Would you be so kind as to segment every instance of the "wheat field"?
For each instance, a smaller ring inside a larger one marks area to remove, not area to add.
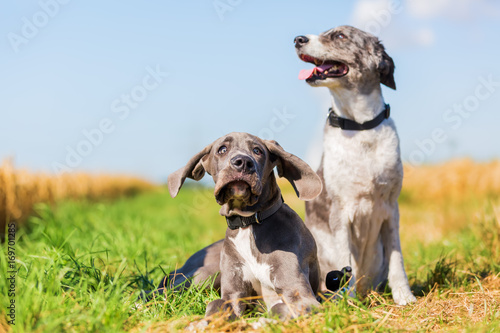
[[[85,173],[67,173],[56,176],[42,173],[33,173],[26,170],[15,169],[12,159],[6,159],[0,166],[0,235],[4,231],[6,222],[15,220],[21,224],[33,211],[34,205],[38,203],[54,203],[63,199],[91,199],[116,198],[120,196],[132,194],[153,188],[154,185],[137,177],[112,175],[96,175]]]
[[[11,159],[6,159],[0,166],[0,226],[2,231],[7,220],[14,220],[21,221],[32,213],[34,204],[42,202],[53,203],[63,199],[74,199],[83,198],[88,199],[113,198],[151,189],[156,186],[138,177],[100,174],[99,175],[84,173],[67,173],[60,175],[52,175],[41,173],[33,173],[26,170],[15,169]],[[411,196],[412,201],[421,203],[458,204],[478,198],[486,198],[498,196],[500,192],[500,161],[496,160],[488,163],[476,163],[468,159],[460,159],[437,165],[421,166],[416,167],[405,165],[404,193]]]
[[[456,204],[476,198],[480,198],[498,196],[500,192],[500,160],[495,160],[484,163],[477,163],[469,159],[458,159],[436,165],[425,165],[416,167],[405,164],[404,190],[412,195],[414,200],[420,201],[449,202]]]

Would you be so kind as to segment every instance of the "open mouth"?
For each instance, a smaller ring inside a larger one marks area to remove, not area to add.
[[[218,190],[216,190],[215,196],[218,203],[222,206],[219,213],[224,216],[238,215],[241,216],[250,216],[255,213],[250,208],[258,202],[261,189],[257,186],[252,187],[246,180],[238,179],[231,181],[224,185]]]
[[[230,183],[225,186],[226,194],[231,198],[244,200],[251,193],[250,190],[250,185],[244,181],[240,180],[239,181],[235,181]]]
[[[236,203],[234,202],[244,203],[248,205],[254,199],[255,195],[252,191],[251,185],[247,182],[243,180],[234,180],[224,185],[216,194],[216,199],[219,204],[222,205],[229,202]]]
[[[299,76],[299,80],[306,80],[306,82],[310,82],[318,80],[323,80],[327,78],[332,78],[341,77],[347,74],[350,68],[345,64],[338,61],[324,60],[312,57],[313,56],[302,54],[298,56],[302,61],[315,64],[317,66],[312,69],[305,69],[300,71]]]

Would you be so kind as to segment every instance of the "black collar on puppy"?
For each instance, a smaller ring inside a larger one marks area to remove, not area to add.
[[[366,130],[372,129],[376,127],[386,119],[390,117],[390,105],[385,103],[385,108],[378,116],[371,120],[361,124],[349,119],[339,117],[335,113],[332,108],[329,108],[329,115],[328,113],[329,124],[333,127],[338,127],[344,130],[353,130],[357,131]]]
[[[226,218],[227,223],[229,228],[232,230],[248,226],[255,223],[260,223],[266,219],[270,217],[277,212],[284,202],[282,196],[275,204],[265,211],[259,212],[250,216],[246,217],[241,216],[237,215],[233,215]]]

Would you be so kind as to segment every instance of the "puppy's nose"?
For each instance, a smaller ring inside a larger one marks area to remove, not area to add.
[[[237,155],[231,159],[231,164],[238,172],[242,172],[249,173],[255,172],[255,165],[253,161],[250,157],[243,155]]]
[[[295,47],[300,47],[308,42],[310,40],[305,36],[298,36],[294,38]]]

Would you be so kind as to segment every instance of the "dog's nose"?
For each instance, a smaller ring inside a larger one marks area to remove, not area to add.
[[[255,164],[251,158],[247,156],[243,155],[237,155],[231,159],[231,163],[234,168],[238,171],[241,172],[250,173],[255,172]]]
[[[304,44],[305,44],[310,40],[305,36],[298,36],[294,38],[295,47],[299,47],[303,45]]]

